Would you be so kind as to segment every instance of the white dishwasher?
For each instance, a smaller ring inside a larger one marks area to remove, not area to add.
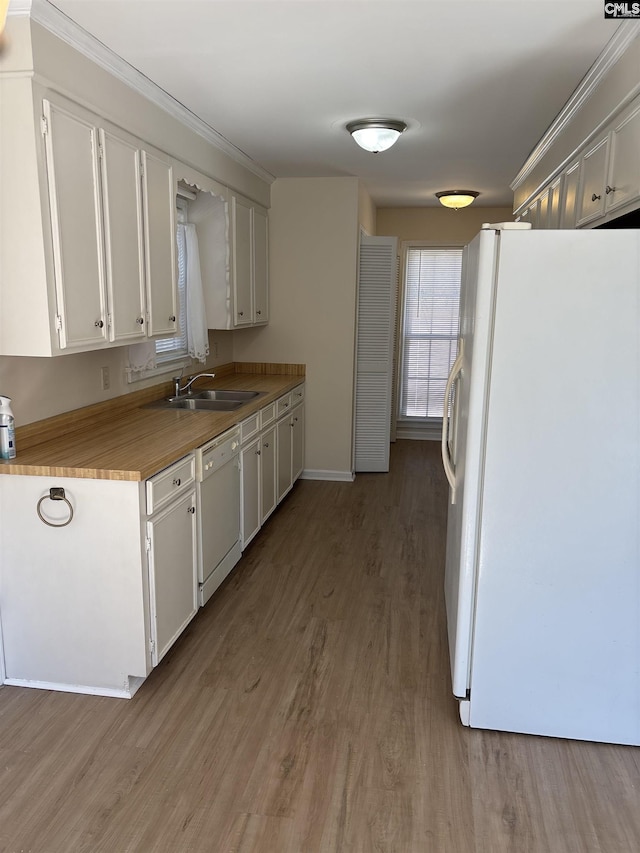
[[[200,550],[198,564],[199,594],[201,607],[207,602],[241,557],[240,530],[240,506],[239,431],[236,426],[196,450],[196,466],[199,536]]]

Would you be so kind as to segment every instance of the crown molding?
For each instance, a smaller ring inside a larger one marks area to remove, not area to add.
[[[581,109],[611,69],[626,51],[630,45],[640,34],[640,28],[637,21],[624,21],[620,25],[599,56],[588,71],[570,98],[532,151],[510,186],[513,192],[519,187],[545,155],[558,137]]]
[[[28,15],[37,23],[147,99],[152,102],[259,178],[269,184],[273,183],[275,177],[186,107],[68,17],[47,0],[10,0],[9,15]]]

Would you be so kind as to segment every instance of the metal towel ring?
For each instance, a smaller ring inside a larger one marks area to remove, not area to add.
[[[37,504],[37,512],[38,516],[43,523],[52,527],[63,527],[68,525],[72,520],[74,515],[74,511],[72,506],[65,494],[64,488],[60,487],[51,487],[48,495],[41,496]],[[61,523],[54,523],[46,519],[41,512],[41,505],[46,498],[55,501],[65,501],[69,510],[69,518]]]

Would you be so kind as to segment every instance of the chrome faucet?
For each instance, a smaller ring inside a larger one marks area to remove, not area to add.
[[[175,396],[177,397],[184,393],[186,394],[194,382],[199,378],[206,377],[214,378],[216,373],[207,373],[203,372],[189,378],[183,387],[180,386],[182,376],[172,377],[175,384]]]

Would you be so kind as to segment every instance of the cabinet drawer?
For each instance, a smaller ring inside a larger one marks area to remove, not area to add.
[[[292,397],[291,392],[279,398],[276,402],[276,412],[278,418],[290,411],[292,403]]]
[[[260,428],[260,413],[258,412],[240,423],[240,441],[242,445],[249,439],[258,433]]]
[[[178,494],[195,481],[195,459],[191,454],[146,481],[146,502],[148,515],[155,513],[170,502],[172,498]]]
[[[291,391],[292,406],[295,406],[304,400],[305,394],[305,385],[303,384],[298,386]]]
[[[276,403],[272,402],[260,410],[260,425],[262,429],[269,425],[275,420],[276,416]]]

